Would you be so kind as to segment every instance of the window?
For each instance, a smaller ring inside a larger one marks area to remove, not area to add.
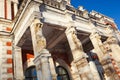
[[[25,80],[39,80],[37,79],[37,75],[36,71],[35,66],[28,68],[25,72]]]
[[[69,77],[68,73],[66,69],[60,66],[59,65],[56,69],[57,75],[58,73],[57,80],[70,80]]]

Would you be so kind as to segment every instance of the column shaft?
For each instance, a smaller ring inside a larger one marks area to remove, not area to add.
[[[46,40],[44,36],[43,35],[42,31],[43,23],[41,23],[39,19],[35,19],[33,22],[33,23],[30,28],[31,30],[32,39],[34,52],[35,56],[35,58],[34,62],[36,65],[37,70],[37,74],[38,80],[56,80],[55,67],[52,72],[51,70],[51,66],[54,66],[53,62],[51,61],[53,60],[49,61],[50,57],[51,59],[51,54],[45,49],[46,47]]]
[[[42,70],[42,72],[43,76],[44,76],[42,80],[52,80],[52,76],[51,75],[49,62],[47,57],[45,56],[46,57],[41,57]]]
[[[90,68],[86,59],[87,57],[87,56],[83,51],[82,45],[79,39],[78,40],[76,33],[75,35],[76,31],[75,28],[71,27],[72,28],[68,28],[66,31],[66,34],[69,44],[73,57],[74,61],[73,62],[74,66],[72,66],[74,71],[72,72],[77,73],[77,74],[73,76],[74,79],[75,80],[94,80],[93,75],[91,73]],[[75,77],[74,76],[77,76],[77,78]]]
[[[100,77],[100,76],[98,72],[97,68],[94,62],[92,61],[89,62],[89,63],[91,71],[94,77],[94,80],[101,80]]]
[[[101,40],[100,41],[101,37],[98,33],[93,33],[90,35],[90,39],[94,47],[94,49],[98,56],[100,61],[102,61],[102,59],[104,55],[104,51],[102,50],[104,50],[102,45],[102,41]]]
[[[109,54],[109,46],[105,43],[107,42],[102,43],[102,40],[101,42],[100,37],[98,33],[92,33],[90,36],[91,41],[94,47],[95,52],[97,53],[99,60],[99,61],[101,64],[104,70],[105,79],[108,80],[113,80],[114,78],[110,76],[113,76],[115,72],[114,68],[113,68]]]
[[[56,77],[57,75],[55,70],[55,66],[53,60],[53,58],[51,57],[49,57],[49,61],[51,74],[52,76],[52,80],[57,80]]]

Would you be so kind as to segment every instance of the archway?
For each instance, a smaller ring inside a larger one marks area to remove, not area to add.
[[[57,76],[57,80],[70,80],[67,70],[63,67],[62,66],[58,66],[57,68],[56,66],[56,71],[58,75]]]

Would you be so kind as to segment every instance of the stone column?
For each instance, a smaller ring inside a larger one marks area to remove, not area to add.
[[[101,64],[104,70],[105,75],[104,73],[104,75],[106,80],[114,80],[112,79],[116,80],[112,77],[110,77],[114,75],[115,71],[112,65],[111,60],[109,53],[110,49],[109,51],[109,46],[105,43],[107,42],[102,43],[101,39],[99,38],[101,38],[98,33],[92,33],[90,36],[91,41],[94,47],[95,52],[97,53],[99,60],[99,61]]]
[[[97,68],[94,62],[92,61],[89,62],[89,63],[91,71],[94,77],[94,80],[101,80],[100,77],[100,76],[98,72]]]
[[[23,80],[24,79],[23,72],[22,59],[22,55],[21,48],[16,46],[13,48],[14,50],[13,49],[14,53],[14,59],[13,57],[14,65],[14,79],[17,80]]]
[[[97,54],[100,61],[102,61],[102,59],[104,55],[104,51],[102,50],[104,50],[102,45],[103,45],[101,40],[101,36],[96,32],[95,32],[90,35],[90,39],[94,47],[94,49]]]
[[[73,27],[69,27],[71,28],[67,28],[66,33],[65,31],[69,44],[73,57],[74,60],[71,65],[73,70],[73,74],[72,72],[73,76],[73,79],[76,80],[94,80],[94,78],[92,74],[91,73],[89,65],[86,59],[87,57],[88,56],[84,53],[81,42],[80,41],[77,37],[75,28]]]
[[[50,63],[49,60],[51,58],[51,54],[46,49],[44,49],[41,51],[41,54],[34,59],[34,63],[36,64],[36,67],[38,72],[39,71],[37,74],[38,74],[38,76],[39,76],[40,80],[55,80],[55,79],[52,79],[51,70],[50,70]],[[42,74],[42,76],[39,76],[39,74]],[[40,71],[39,70],[40,70]],[[54,71],[54,70],[53,70]]]
[[[50,55],[49,50],[48,52],[46,48],[45,50],[46,46],[46,40],[44,36],[43,37],[42,29],[43,25],[40,21],[39,19],[35,19],[33,22],[33,23],[30,28],[31,30],[32,39],[34,52],[35,56],[35,58],[34,62],[36,66],[37,72],[37,74],[38,80],[56,80],[56,74],[52,58],[51,57],[51,53]],[[51,70],[52,67],[52,72]]]
[[[58,80],[56,79],[57,75],[55,69],[55,64],[54,66],[53,57],[52,59],[51,54],[49,58],[50,69],[52,77],[52,80]]]
[[[88,58],[91,71],[94,77],[94,80],[101,80],[100,76],[98,72],[97,67],[95,63],[91,57],[91,53],[87,54],[89,55],[89,58]]]
[[[110,59],[109,60],[109,55],[107,54],[105,49],[101,40],[101,36],[96,32],[95,32],[90,35],[90,39],[94,47],[95,54],[96,53],[97,53],[99,60],[99,61],[101,64],[104,70],[105,74],[103,75],[105,75],[105,79],[108,80],[112,80],[108,78],[110,78],[110,74],[109,73],[110,71],[108,67],[109,67]]]
[[[42,31],[43,23],[41,23],[39,19],[34,19],[34,20],[31,26],[30,27],[32,40],[33,46],[35,57],[37,57],[40,53],[42,49],[46,48],[46,40],[44,36],[43,35]]]
[[[41,54],[34,59],[34,63],[36,64],[37,74],[38,80],[56,80],[56,75],[57,77],[54,66],[53,61],[51,58],[51,54],[49,53],[50,52],[45,49],[44,48],[41,52]]]

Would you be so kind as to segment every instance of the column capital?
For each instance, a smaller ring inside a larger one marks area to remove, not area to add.
[[[35,58],[33,62],[36,63],[38,63],[38,61],[41,65],[41,62],[40,62],[42,58],[46,58],[51,57],[51,55],[47,49],[42,49],[44,50],[41,50],[40,54],[37,56]]]
[[[20,49],[21,47],[14,45],[13,44],[14,49]]]
[[[43,21],[42,23],[39,17],[34,17],[33,21],[32,22],[32,27],[37,26],[42,27],[43,25]]]
[[[41,23],[40,18],[36,17],[35,16],[33,21],[39,23]]]
[[[15,46],[14,44],[13,48],[15,52],[21,52],[21,47]],[[14,53],[13,55],[15,55]]]
[[[101,36],[98,34],[100,33],[94,32],[92,34],[91,32],[90,38],[93,39],[94,38],[101,39]]]
[[[75,34],[78,32],[76,31],[75,27],[71,26],[72,27],[68,27],[65,32],[66,34],[66,35],[70,33]]]

